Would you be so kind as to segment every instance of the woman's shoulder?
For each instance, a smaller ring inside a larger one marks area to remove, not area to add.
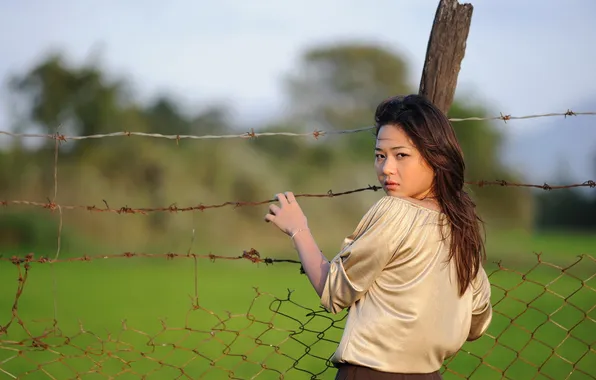
[[[418,225],[422,224],[432,226],[442,225],[441,219],[445,216],[440,211],[428,208],[421,204],[410,198],[385,195],[380,198],[372,205],[361,219],[352,234],[347,237],[342,245],[342,249],[364,235],[374,235],[378,237],[384,236],[379,241],[388,236],[385,231],[391,231],[392,241],[395,240],[396,236],[408,233],[414,225]]]
[[[404,228],[418,220],[427,222],[432,220],[437,222],[444,216],[441,212],[435,209],[430,209],[419,202],[410,198],[385,195],[376,201],[368,210],[362,218],[359,224],[358,230],[373,228]]]
[[[378,200],[371,208],[377,211],[396,212],[396,211],[403,212],[410,212],[414,213],[421,212],[432,214],[440,215],[441,212],[437,205],[429,205],[425,202],[413,198],[407,197],[389,195],[385,195]]]

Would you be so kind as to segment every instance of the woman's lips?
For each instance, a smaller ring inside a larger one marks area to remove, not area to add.
[[[384,184],[385,189],[388,190],[395,190],[397,189],[399,185],[395,182],[391,181],[385,181]]]

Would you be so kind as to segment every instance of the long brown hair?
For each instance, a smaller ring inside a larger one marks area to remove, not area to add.
[[[484,243],[480,231],[481,218],[476,214],[474,202],[464,188],[464,180],[465,164],[462,151],[453,128],[446,115],[422,95],[412,95],[391,97],[380,103],[375,111],[375,132],[377,136],[381,127],[390,125],[402,128],[427,162],[432,168],[435,174],[432,191],[451,226],[451,241],[449,259],[455,259],[460,295],[464,294],[471,282],[475,278],[486,255]]]

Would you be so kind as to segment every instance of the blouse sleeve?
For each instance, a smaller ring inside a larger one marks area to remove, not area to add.
[[[469,334],[467,340],[472,341],[478,339],[485,333],[489,326],[492,319],[492,306],[490,301],[491,295],[491,290],[490,283],[484,268],[480,267],[478,274],[472,283],[473,294],[472,299],[472,316]]]
[[[359,299],[369,288],[394,255],[399,249],[400,244],[412,223],[408,223],[406,217],[416,212],[416,208],[405,204],[398,200],[392,200],[390,196],[385,196],[375,203],[364,216],[353,233],[345,239],[340,252],[331,260],[329,271],[321,297],[321,303],[326,310],[334,314],[350,306]]]

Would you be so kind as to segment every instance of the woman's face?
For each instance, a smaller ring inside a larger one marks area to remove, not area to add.
[[[381,127],[377,135],[375,151],[375,167],[378,179],[387,195],[421,199],[431,194],[434,172],[400,126],[389,125]]]

